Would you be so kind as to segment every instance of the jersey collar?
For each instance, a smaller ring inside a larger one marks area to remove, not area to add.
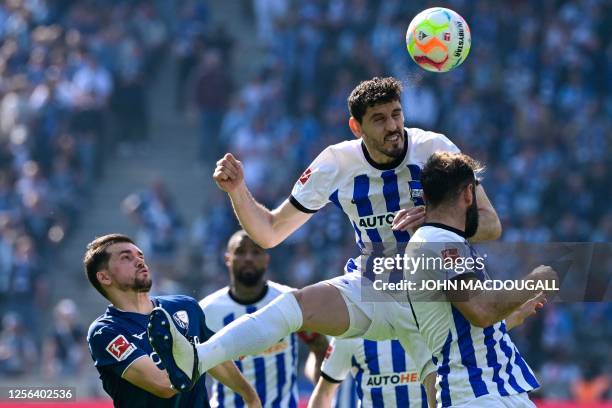
[[[146,314],[136,312],[132,312],[123,310],[117,307],[112,304],[109,304],[107,308],[107,312],[108,314],[118,316],[122,314],[129,314],[143,316],[149,316]],[[150,299],[151,302],[154,308],[160,306],[158,299],[155,297],[151,296]]]
[[[408,148],[408,134],[404,128],[404,151],[401,157],[389,163],[385,164],[380,164],[375,162],[371,157],[362,139],[361,146],[365,158],[368,163],[373,167],[379,170],[389,170],[393,169],[397,167],[402,163],[405,158],[407,154]]]
[[[268,283],[266,282],[264,289],[260,295],[252,301],[246,302],[235,297],[232,293],[229,287],[228,290],[228,294],[231,299],[235,302],[241,305],[245,305],[246,306],[255,304],[262,300],[267,294],[269,289]]]
[[[430,223],[424,223],[421,227],[429,226],[444,229],[454,233],[462,237],[462,238],[466,238],[464,231],[458,229],[447,225],[445,224],[432,222]]]

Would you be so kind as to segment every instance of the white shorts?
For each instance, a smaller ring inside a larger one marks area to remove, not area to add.
[[[536,405],[531,401],[526,393],[517,394],[508,396],[490,395],[481,396],[468,403],[460,405],[454,405],[450,408],[536,408]]]
[[[374,290],[371,281],[365,278],[359,273],[350,273],[322,282],[338,288],[347,306],[350,321],[348,330],[337,338],[361,338],[378,341],[383,340],[398,339],[415,363],[419,373],[420,381],[428,374],[436,370],[431,360],[432,353],[428,349],[418,330],[412,311],[408,302],[400,302],[386,292]]]

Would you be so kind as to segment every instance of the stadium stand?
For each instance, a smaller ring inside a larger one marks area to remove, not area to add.
[[[50,278],[48,265],[66,238],[78,226],[80,216],[87,211],[90,193],[103,173],[105,158],[117,149],[130,149],[134,138],[146,136],[146,103],[141,91],[153,78],[165,45],[166,30],[153,7],[146,3],[106,2],[100,7],[101,2],[43,2],[9,1],[0,4],[0,309],[5,312],[11,311],[5,329],[32,334],[40,331],[45,310],[49,305],[48,285]],[[23,370],[37,372],[35,365],[25,364]],[[36,335],[36,348],[43,346],[44,339]],[[112,23],[122,20],[124,24]]]

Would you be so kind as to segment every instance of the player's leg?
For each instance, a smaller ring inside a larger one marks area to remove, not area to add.
[[[256,354],[276,344],[279,340],[296,331],[307,330],[327,335],[337,336],[346,332],[349,327],[349,312],[345,301],[337,288],[323,283],[318,283],[294,292],[283,294],[262,309],[254,313],[242,316],[223,328],[206,342],[197,346],[201,373],[224,361],[233,360],[245,355]]]
[[[350,321],[350,316],[346,301],[341,294],[340,290],[334,286],[322,282],[304,288],[293,293],[294,294],[302,312],[302,325],[299,330],[310,331],[332,336],[338,336],[344,333],[349,329]]]
[[[226,326],[204,343],[197,345],[200,374],[225,361],[237,359],[241,356],[255,354],[270,347],[291,333],[301,330],[309,330],[328,335],[353,337],[365,333],[371,325],[371,320],[358,306],[354,300],[359,294],[359,278],[338,278],[310,286],[295,292],[283,294],[262,309],[252,314],[245,315]],[[173,335],[174,347],[171,353],[158,353],[166,366],[181,367],[185,364],[174,361],[165,364],[165,360],[193,360],[193,350],[176,340]],[[166,334],[163,330],[168,326],[157,323],[153,326],[163,331],[154,334],[152,344],[157,351],[156,339],[163,339]],[[159,319],[165,315],[157,313],[151,315],[151,319]],[[174,375],[169,371],[170,377]]]
[[[375,305],[371,302],[363,302],[361,289],[362,279],[360,275],[355,274],[354,276],[342,276],[309,286],[299,291],[294,292],[302,310],[303,318],[303,323],[300,330],[311,331],[331,336],[345,338],[362,337],[372,328]]]

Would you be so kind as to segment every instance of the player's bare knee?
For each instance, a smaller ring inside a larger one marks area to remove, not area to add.
[[[323,301],[320,299],[321,291],[313,288],[319,285],[312,285],[298,290],[292,293],[295,296],[302,313],[303,324],[301,330],[312,330],[319,325],[316,324],[317,317],[322,315],[320,308]]]

